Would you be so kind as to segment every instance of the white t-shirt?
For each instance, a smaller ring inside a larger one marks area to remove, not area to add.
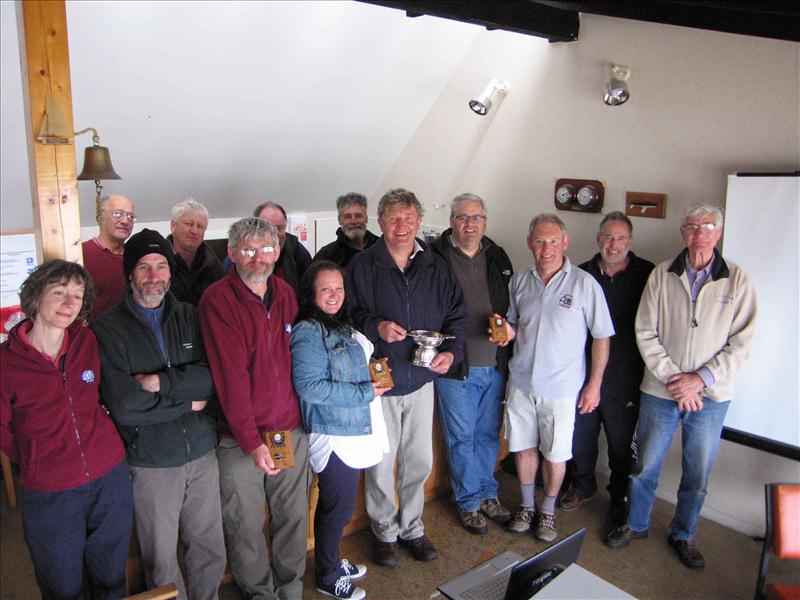
[[[389,452],[388,434],[382,412],[381,397],[375,397],[369,405],[370,410],[372,434],[348,436],[314,433],[309,433],[309,460],[312,470],[316,473],[320,473],[325,469],[331,452],[336,452],[337,456],[349,467],[357,469],[368,468],[380,462],[385,454]],[[368,363],[374,349],[373,344],[360,332],[354,330],[352,337],[363,349]]]

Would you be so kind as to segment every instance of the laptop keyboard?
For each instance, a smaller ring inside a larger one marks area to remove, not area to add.
[[[511,569],[507,569],[505,573],[501,573],[499,577],[491,578],[467,591],[462,593],[462,597],[468,600],[502,600],[505,596],[506,591],[511,574]]]

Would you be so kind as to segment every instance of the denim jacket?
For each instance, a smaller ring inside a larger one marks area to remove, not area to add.
[[[291,337],[292,376],[296,392],[300,400],[301,410],[305,429],[309,432],[336,435],[364,435],[372,433],[369,403],[374,399],[374,391],[362,347],[347,333],[336,331],[324,333],[323,325],[312,321],[302,321],[294,326]]]

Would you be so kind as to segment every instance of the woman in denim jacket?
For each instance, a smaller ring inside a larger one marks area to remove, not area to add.
[[[366,596],[365,591],[350,584],[367,573],[364,565],[352,565],[345,559],[339,561],[339,544],[343,529],[350,520],[355,506],[359,470],[377,464],[388,450],[388,440],[379,398],[387,390],[370,381],[368,360],[374,350],[370,341],[352,328],[344,310],[345,293],[342,269],[333,262],[319,261],[312,264],[301,280],[298,320],[292,331],[291,344],[293,382],[300,401],[304,425],[309,434],[309,458],[312,469],[318,474],[319,495],[314,518],[315,542],[315,575],[317,590],[328,596],[357,600]]]

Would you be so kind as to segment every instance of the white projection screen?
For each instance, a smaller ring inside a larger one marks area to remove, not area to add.
[[[758,318],[755,344],[752,356],[735,380],[735,395],[726,418],[724,438],[788,457],[800,460],[800,178],[795,175],[744,174],[730,175],[728,181],[722,256],[743,268],[754,281],[758,302]]]

